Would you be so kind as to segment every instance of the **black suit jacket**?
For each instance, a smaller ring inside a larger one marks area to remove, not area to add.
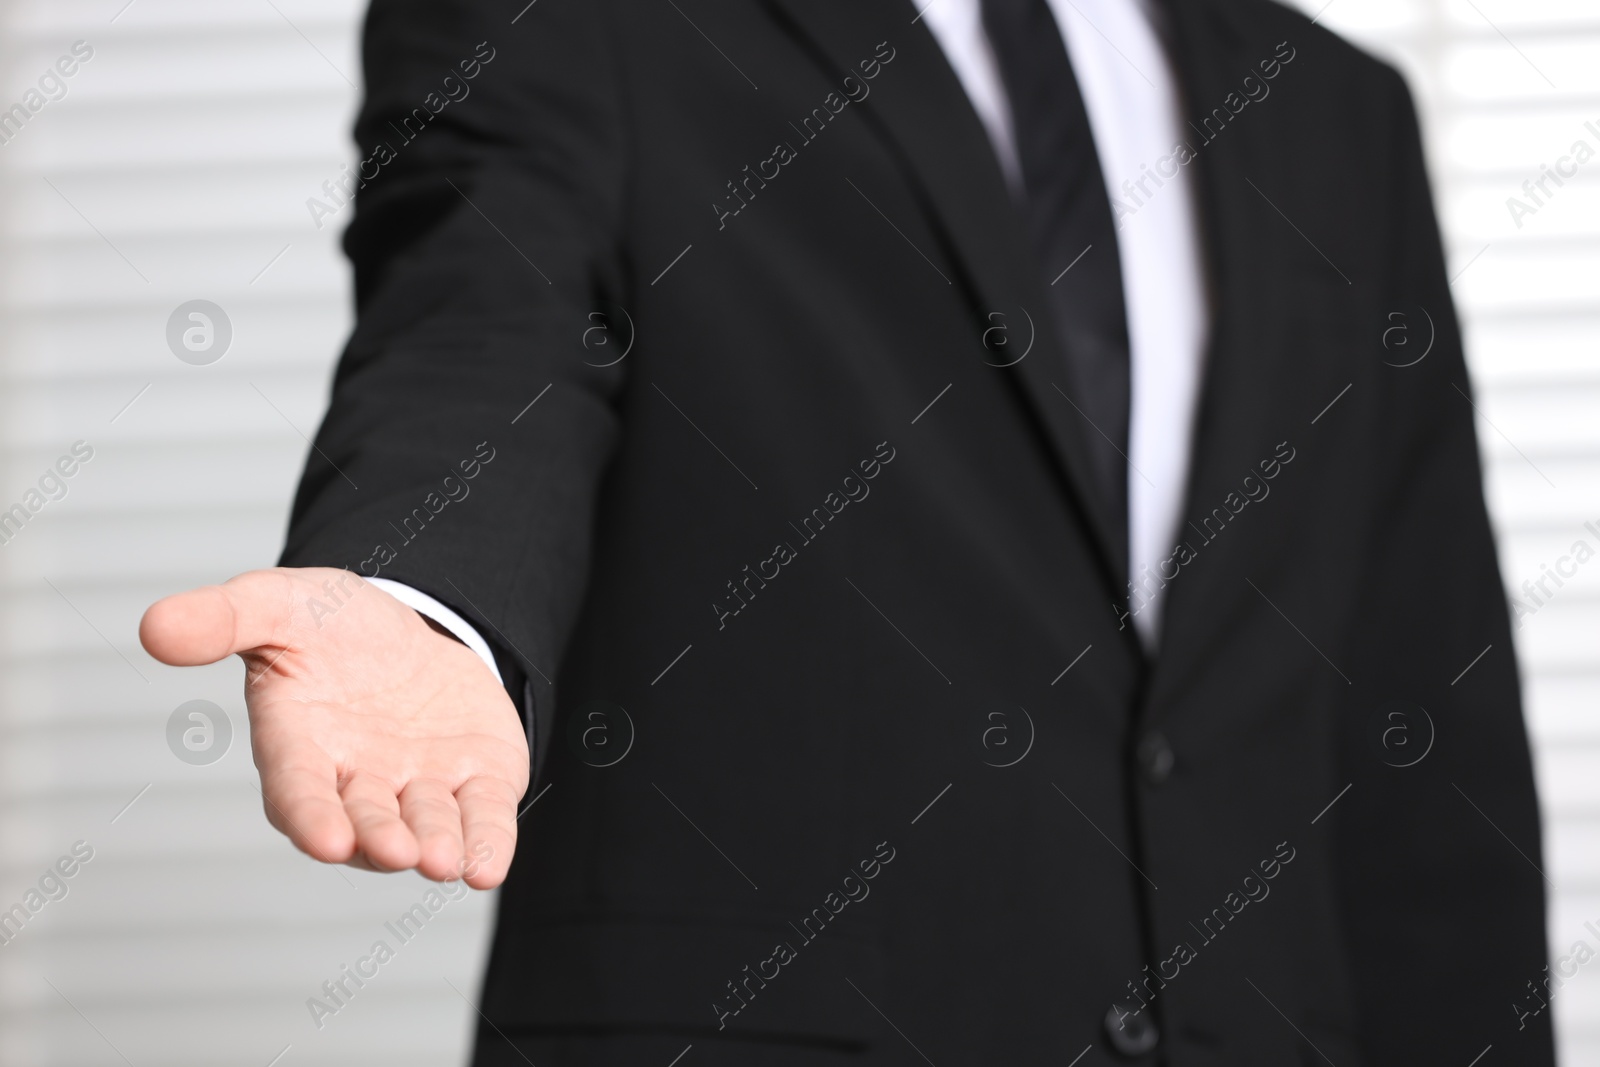
[[[1287,10],[1256,0],[1169,3],[1170,48],[1183,85],[1215,322],[1158,656],[1144,657],[1129,625],[1124,556],[1087,493],[1085,425],[1069,401],[1041,283],[983,128],[908,0],[377,0],[368,17],[358,210],[347,236],[361,312],[298,496],[284,563],[341,565],[407,582],[455,606],[526,673],[537,773],[482,995],[488,1035],[662,1035],[757,1063],[810,1053],[863,1064],[1059,1063],[1113,1055],[1105,1015],[1118,1000],[1160,1026],[1156,1058],[1171,1065],[1468,1063],[1492,1042],[1498,1062],[1550,1063],[1549,1013],[1520,1015],[1545,967],[1539,830],[1507,615],[1482,496],[1467,382],[1409,96],[1397,74]]]

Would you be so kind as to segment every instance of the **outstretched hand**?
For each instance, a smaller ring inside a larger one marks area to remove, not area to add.
[[[528,786],[529,752],[518,712],[488,666],[471,649],[435,629],[409,607],[348,571],[326,568],[280,568],[243,573],[220,586],[203,587],[162,599],[146,610],[139,635],[148,653],[164,663],[181,666],[208,664],[238,653],[246,664],[245,690],[254,753],[269,822],[314,859],[381,871],[416,869],[435,881],[463,877],[473,888],[493,888],[504,880],[516,843],[516,806]]]

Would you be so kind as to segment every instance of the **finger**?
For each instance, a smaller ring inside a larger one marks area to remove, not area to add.
[[[416,779],[407,784],[399,798],[401,816],[416,837],[420,855],[418,868],[423,875],[437,881],[459,878],[462,873],[463,848],[461,815],[451,791],[440,781],[428,779]]]
[[[288,578],[282,571],[249,571],[219,586],[205,586],[161,599],[147,609],[140,623],[140,641],[148,652],[161,662],[176,666],[200,665],[215,662],[233,654],[270,644],[288,623],[293,601]]]
[[[302,741],[276,749],[270,743],[258,745],[255,758],[261,773],[261,790],[268,821],[308,855],[325,863],[342,863],[348,861],[355,849],[355,833],[338,794],[336,772],[332,761],[315,745]]]
[[[358,850],[376,869],[392,871],[409,869],[416,866],[419,858],[417,840],[400,816],[396,791],[390,784],[372,775],[357,773],[341,790],[345,810],[354,828]]]
[[[501,884],[508,873],[517,838],[517,792],[509,783],[498,779],[482,777],[469,780],[458,789],[455,795],[460,810],[463,836],[466,847],[466,864],[462,877],[475,889],[490,889]]]

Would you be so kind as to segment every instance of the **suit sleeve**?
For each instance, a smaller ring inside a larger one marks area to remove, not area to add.
[[[1345,712],[1343,764],[1352,789],[1336,811],[1346,938],[1362,981],[1357,991],[1369,1064],[1469,1061],[1489,1043],[1518,1048],[1516,1062],[1550,1062],[1549,1014],[1520,1021],[1510,1007],[1545,965],[1544,896],[1539,821],[1506,600],[1484,500],[1473,404],[1410,96],[1391,71],[1387,117],[1393,186],[1386,200],[1386,230],[1392,239],[1386,308],[1407,313],[1418,349],[1428,315],[1436,331],[1433,348],[1421,363],[1385,368],[1380,473],[1372,486],[1378,508],[1356,631],[1350,638],[1356,684]]]
[[[454,608],[526,674],[535,692],[530,733],[549,734],[549,686],[583,595],[598,485],[619,433],[615,402],[626,368],[589,354],[583,338],[604,321],[591,314],[617,301],[622,269],[621,219],[627,167],[617,65],[598,0],[544,0],[526,8],[481,0],[374,0],[363,34],[367,94],[355,128],[362,161],[351,177],[354,217],[344,240],[355,274],[358,322],[336,369],[331,401],[297,491],[283,565],[326,565],[403,582]]]

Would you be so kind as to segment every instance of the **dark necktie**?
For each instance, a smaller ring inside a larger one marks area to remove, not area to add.
[[[1082,96],[1060,31],[1045,0],[982,0],[983,21],[1008,95],[1025,194],[1022,208],[1068,365],[1064,390],[1083,418],[1097,485],[1121,545],[1127,542],[1127,458],[1131,392],[1129,341],[1114,221]]]

